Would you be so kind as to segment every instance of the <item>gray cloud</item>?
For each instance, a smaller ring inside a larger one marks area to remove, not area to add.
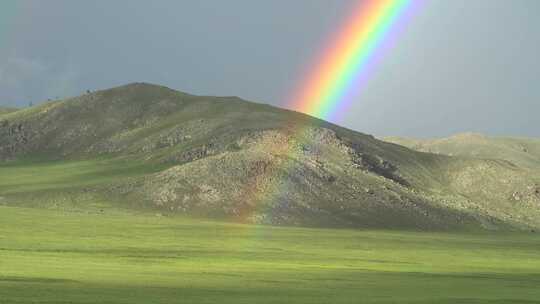
[[[45,73],[47,69],[45,65],[38,61],[32,59],[16,56],[18,55],[12,55],[0,61],[0,86],[5,89],[14,88],[23,88],[25,83],[35,76],[40,77]]]
[[[65,63],[59,66],[49,65],[39,60],[32,58],[23,57],[14,53],[0,61],[0,98],[6,102],[2,104],[16,106],[24,106],[30,102],[40,102],[49,99],[68,96],[77,93],[76,87],[79,73],[73,64]]]
[[[135,81],[153,82],[196,94],[235,95],[251,100],[286,106],[286,100],[312,57],[341,22],[352,2],[345,0],[252,1],[248,0],[210,1],[137,0],[95,1],[52,0],[48,1],[26,0],[20,2],[19,9],[4,27],[10,31],[5,43],[0,46],[0,103],[24,105],[31,101],[35,103],[58,96],[78,95],[88,89],[100,89]],[[492,134],[540,136],[537,115],[540,111],[540,19],[536,17],[540,9],[540,0],[454,0],[450,1],[425,1],[401,35],[393,48],[374,69],[360,96],[336,123],[364,132],[381,135],[440,136],[463,131],[478,131]]]

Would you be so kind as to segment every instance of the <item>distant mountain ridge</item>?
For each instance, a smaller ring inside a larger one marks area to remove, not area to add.
[[[9,107],[0,106],[0,115],[6,114],[17,111],[18,110],[17,108]]]
[[[158,211],[162,214],[180,214],[218,218],[243,222],[282,225],[438,230],[453,229],[529,229],[540,226],[540,191],[537,173],[504,160],[455,157],[419,152],[357,132],[299,113],[231,97],[197,96],[146,83],[136,83],[53,102],[0,115],[0,168],[21,163],[31,169],[34,164],[88,160],[106,160],[110,170],[97,176],[77,175],[76,182],[69,180],[53,188],[39,187],[18,191],[12,186],[0,187],[0,196],[6,204],[59,208],[74,200],[82,207],[90,197],[116,207]],[[138,166],[146,169],[130,169]]]
[[[535,168],[540,168],[540,139],[530,138],[504,137],[491,137],[477,133],[461,133],[447,138],[433,139],[418,139],[399,137],[387,137],[382,139],[384,140],[405,146],[418,151],[449,155],[452,156],[462,156],[489,159],[504,159],[522,167]]]

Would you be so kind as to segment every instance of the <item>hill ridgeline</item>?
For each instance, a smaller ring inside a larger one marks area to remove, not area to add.
[[[26,168],[34,179],[52,174],[45,169],[30,171],[62,164],[62,173],[72,170],[73,176],[52,185],[28,181],[23,188],[24,178],[17,182],[0,182],[0,203],[50,208],[75,207],[90,210],[99,200],[101,211],[110,207],[157,212],[163,215],[183,215],[209,217],[248,223],[333,227],[437,230],[462,229],[535,229],[540,226],[540,191],[537,159],[519,156],[519,162],[506,152],[485,157],[452,152],[453,156],[417,151],[408,142],[396,141],[411,148],[380,140],[306,115],[232,97],[196,96],[149,84],[136,83],[15,111],[0,112],[0,170],[18,166]],[[524,149],[536,153],[540,150],[527,143]],[[84,164],[84,170],[75,164]]]

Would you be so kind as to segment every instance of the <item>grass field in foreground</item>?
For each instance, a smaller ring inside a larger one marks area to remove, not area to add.
[[[102,215],[0,206],[0,303],[540,303],[540,237],[536,234],[464,234],[286,228],[240,225],[181,218],[172,218],[130,214],[122,212]]]

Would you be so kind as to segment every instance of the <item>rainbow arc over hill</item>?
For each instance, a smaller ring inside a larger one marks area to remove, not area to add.
[[[347,108],[347,104],[353,102],[357,97],[358,92],[369,78],[369,71],[388,45],[395,41],[395,37],[403,27],[407,16],[412,10],[413,0],[359,0],[352,8],[350,15],[336,33],[325,44],[320,54],[316,56],[304,78],[290,99],[288,106],[293,109],[322,119],[332,119],[339,111],[343,111]]]
[[[299,82],[299,85],[290,98],[287,107],[300,112],[326,120],[331,120],[346,110],[348,105],[358,99],[359,93],[367,81],[375,64],[392,44],[413,10],[414,4],[421,0],[355,0],[350,15],[339,29],[336,34],[331,36]],[[242,218],[249,217],[256,210],[272,208],[272,202],[277,203],[282,202],[291,185],[287,181],[288,176],[296,169],[294,160],[302,153],[298,151],[298,143],[309,138],[309,129],[291,121],[291,127],[285,129],[296,139],[285,142],[265,143],[265,151],[273,160],[267,173],[255,178],[245,186],[245,210],[241,210]]]

